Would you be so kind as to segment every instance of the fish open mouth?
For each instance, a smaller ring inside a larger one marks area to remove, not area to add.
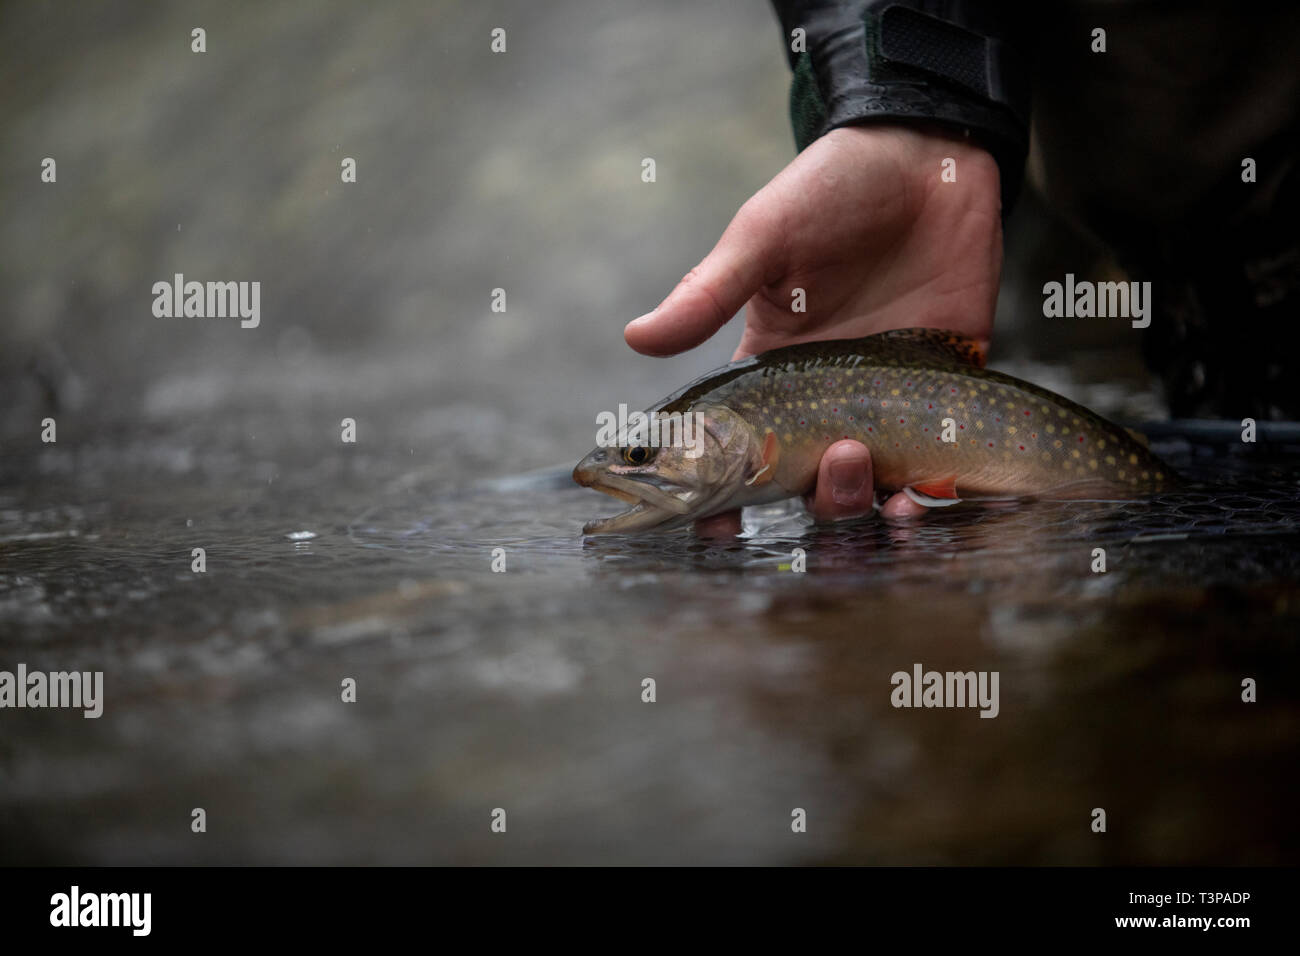
[[[640,501],[630,509],[610,517],[595,519],[586,523],[583,528],[583,534],[588,535],[638,531],[660,526],[681,518],[677,514],[657,508]]]
[[[690,510],[689,498],[694,497],[688,490],[659,478],[632,478],[612,474],[606,471],[585,470],[580,467],[574,471],[574,478],[577,483],[632,504],[632,508],[615,515],[586,522],[583,529],[583,534],[602,534],[644,530],[673,523],[679,525]]]

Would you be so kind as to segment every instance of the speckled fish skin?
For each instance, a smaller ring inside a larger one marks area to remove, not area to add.
[[[751,463],[745,485],[727,500],[709,502],[709,512],[807,493],[814,485],[821,456],[832,443],[848,437],[864,443],[871,452],[875,486],[884,491],[916,490],[948,499],[1044,498],[1120,500],[1173,488],[1177,475],[1126,431],[1065,398],[1011,376],[981,368],[982,355],[971,340],[956,333],[932,329],[904,329],[858,339],[815,342],[782,348],[729,364],[652,407],[656,412],[699,411],[707,417],[731,412],[749,426]],[[590,455],[575,471],[575,480],[603,490]],[[649,477],[656,470],[652,462],[646,469],[626,469],[628,478]],[[952,419],[956,442],[943,441],[944,419]],[[765,470],[756,478],[760,459]],[[707,516],[694,509],[690,517]]]

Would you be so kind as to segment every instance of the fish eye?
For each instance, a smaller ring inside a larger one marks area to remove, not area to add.
[[[640,465],[644,464],[653,458],[653,453],[652,449],[642,446],[631,446],[624,449],[622,455],[625,462],[632,465]]]

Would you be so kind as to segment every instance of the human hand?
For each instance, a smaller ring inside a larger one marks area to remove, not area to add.
[[[958,330],[988,346],[1001,267],[1000,187],[996,162],[988,153],[965,140],[903,126],[871,125],[833,130],[812,144],[741,208],[711,253],[680,282],[656,310],[631,322],[624,332],[629,346],[647,355],[672,355],[701,344],[747,305],[745,328],[735,358],[803,341],[859,337],[894,328],[929,326]],[[832,446],[823,457],[809,509],[819,521],[855,516],[871,511],[874,493],[868,450],[858,442],[842,441]],[[698,532],[713,534],[739,527],[738,515],[732,512],[697,523]],[[885,504],[886,516],[915,514],[925,509],[900,494]],[[956,182],[944,182],[941,175],[945,158],[955,160]],[[801,288],[806,312],[791,308]]]

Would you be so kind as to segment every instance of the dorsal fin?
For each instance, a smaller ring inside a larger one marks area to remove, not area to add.
[[[985,367],[986,357],[984,348],[973,338],[952,330],[932,328],[907,328],[887,331],[874,336],[878,340],[935,356],[980,368]]]
[[[1126,427],[1124,429],[1133,439],[1145,448],[1150,448],[1150,441],[1147,435],[1132,428]]]

